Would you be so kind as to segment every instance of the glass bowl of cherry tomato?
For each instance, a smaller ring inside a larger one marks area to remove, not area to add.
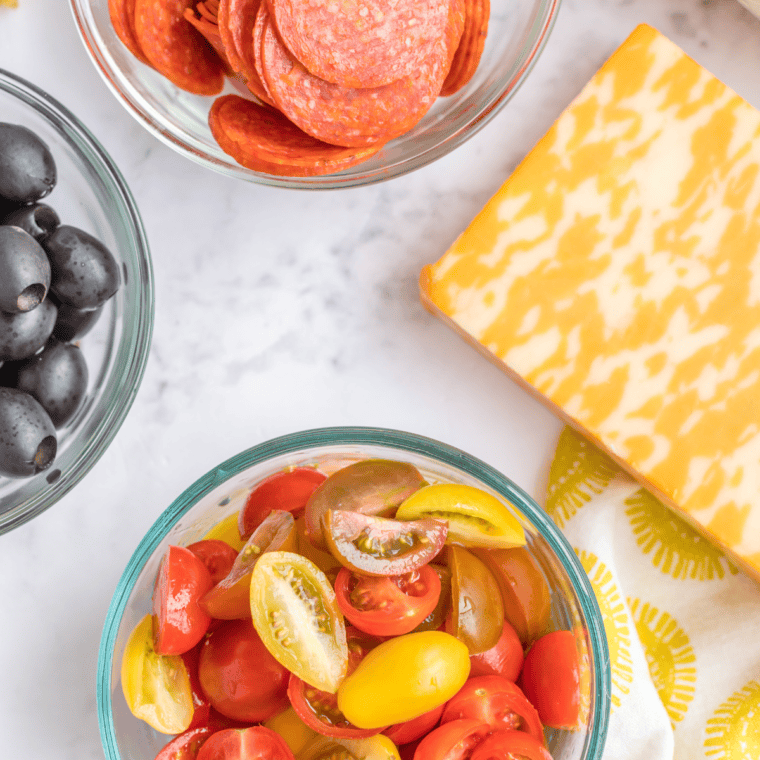
[[[610,704],[609,658],[603,622],[589,582],[573,550],[541,508],[515,484],[482,461],[442,443],[405,432],[371,428],[326,428],[291,434],[245,450],[197,480],[161,515],[135,551],[116,589],[104,627],[99,654],[97,696],[101,735],[107,760],[242,760],[251,756],[277,760],[488,760],[513,756],[531,760],[600,760],[604,748]]]
[[[94,465],[111,442],[131,406],[142,377],[149,350],[153,320],[153,285],[150,253],[139,213],[122,175],[98,141],[72,113],[33,84],[0,69],[0,392],[0,535],[42,513],[72,489]]]

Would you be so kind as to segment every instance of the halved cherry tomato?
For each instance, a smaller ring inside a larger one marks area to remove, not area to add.
[[[199,600],[213,585],[210,574],[201,560],[188,549],[177,546],[169,546],[162,560],[156,580],[153,597],[154,629],[154,643],[156,652],[160,654],[182,654],[196,645],[205,634],[212,619],[199,605]]]
[[[474,552],[492,572],[501,592],[505,617],[515,629],[525,648],[540,635],[544,633],[549,620],[551,608],[551,598],[549,589],[542,572],[528,550],[521,547],[510,549],[500,549],[488,551],[478,550]]]
[[[346,567],[356,572],[369,575],[400,575],[422,567],[435,557],[443,547],[447,531],[446,524],[440,520],[428,519],[404,522],[382,517],[369,516],[356,512],[328,510],[324,518],[324,535],[331,553]]]
[[[345,510],[369,515],[390,516],[405,499],[426,483],[418,470],[410,464],[391,460],[371,459],[356,462],[333,473],[310,497],[306,507],[306,528],[309,541],[318,548],[327,549],[323,534],[322,520],[328,510]]]
[[[252,726],[244,729],[226,729],[213,734],[201,747],[197,760],[252,760],[256,759],[267,760],[294,760],[293,754],[284,740],[275,732],[263,726]]]
[[[450,699],[445,707],[441,720],[442,724],[464,718],[476,719],[488,723],[492,730],[505,729],[524,731],[543,743],[543,729],[537,711],[517,685],[500,676],[491,675],[470,678],[456,695]]]
[[[122,658],[121,677],[122,688],[127,705],[135,717],[145,721],[157,731],[167,734],[180,734],[189,728],[194,710],[190,679],[182,659],[179,655],[158,655],[153,646],[153,624],[151,615],[145,615],[129,636]]]
[[[410,632],[433,611],[440,595],[440,578],[428,565],[423,567],[401,576],[386,576],[378,577],[357,575],[345,568],[338,573],[335,589],[338,604],[345,617],[359,630],[378,636],[395,636]]]
[[[556,631],[544,635],[535,641],[526,655],[521,681],[524,692],[536,708],[543,723],[549,727],[572,730],[580,729],[581,696],[580,683],[580,663],[574,634],[570,631]]]
[[[210,718],[211,704],[202,689],[199,676],[199,666],[200,650],[202,646],[202,641],[187,652],[181,655],[184,664],[189,676],[194,708],[193,717],[189,729],[193,729],[208,726]]]
[[[299,755],[297,760],[400,760],[398,750],[389,738],[381,734],[370,737],[354,739],[337,737],[326,737],[320,736],[305,746]]]
[[[246,542],[240,537],[238,529],[238,513],[232,513],[220,521],[215,525],[203,536],[202,540],[221,540],[228,544],[237,551],[240,551]]]
[[[286,668],[307,683],[321,690],[334,693],[345,676],[348,665],[348,653],[344,620],[337,604],[334,591],[324,573],[306,558],[291,552],[279,551],[264,554],[254,567],[250,587],[250,601],[253,624],[270,653]]]
[[[338,691],[338,705],[346,717],[359,728],[375,728],[408,721],[430,711],[450,699],[464,684],[470,669],[469,654],[465,645],[449,634],[437,631],[427,631],[395,637],[382,643],[368,653],[353,673],[344,680]]]
[[[305,724],[297,714],[291,705],[284,711],[278,714],[266,721],[265,726],[273,730],[281,736],[286,742],[294,755],[299,755],[302,749],[319,734]]]
[[[414,520],[422,518],[435,518],[447,521],[449,529],[447,543],[473,547],[504,548],[523,545],[527,542],[523,527],[507,506],[500,500],[483,490],[472,486],[460,484],[436,484],[426,486],[410,496],[398,509],[396,516],[398,520]]]
[[[189,729],[173,739],[166,745],[162,749],[156,756],[155,760],[196,760],[201,747],[210,736],[215,733],[215,729],[208,727],[198,727]]]
[[[470,760],[504,760],[508,758],[520,758],[520,760],[553,760],[551,755],[543,744],[530,735],[520,731],[498,730],[487,736],[474,750]]]
[[[436,563],[432,563],[427,566],[435,571],[439,578],[441,590],[436,606],[430,614],[415,628],[413,632],[429,630],[439,630],[444,623],[449,614],[451,606],[451,571],[447,566]]]
[[[411,743],[423,737],[435,727],[440,719],[445,705],[441,705],[412,720],[392,725],[385,729],[382,733],[390,738],[397,746]]]
[[[201,607],[214,618],[227,620],[249,618],[251,614],[250,607],[250,584],[253,568],[263,554],[267,552],[285,550],[290,551],[296,548],[296,539],[293,516],[289,512],[279,511],[272,511],[256,529],[238,555],[229,573],[203,596],[200,602]]]
[[[517,634],[509,622],[504,621],[501,635],[495,646],[485,652],[471,656],[471,677],[482,675],[499,675],[513,682],[517,681],[523,665],[524,657],[523,647]]]
[[[288,706],[287,689],[289,674],[285,668],[273,658],[254,629],[250,620],[227,621],[207,637],[202,644],[199,663],[199,678],[203,690],[214,708],[224,715],[234,720],[249,722],[265,721]]]
[[[232,567],[237,556],[238,552],[225,542],[218,539],[206,539],[192,544],[186,547],[201,560],[208,570],[214,585],[226,577]]]
[[[319,485],[326,481],[326,476],[313,467],[295,467],[276,473],[257,484],[252,490],[239,514],[238,527],[241,537],[247,539],[269,514],[273,509],[293,513],[295,518],[304,509],[309,498]]]
[[[469,760],[473,751],[490,731],[490,727],[487,723],[474,719],[461,719],[445,723],[436,728],[421,740],[414,755],[414,760]]]
[[[447,621],[446,630],[454,635],[466,644],[471,655],[487,651],[496,645],[502,632],[504,617],[503,605],[497,582],[487,566],[472,553],[459,546],[451,546],[448,550],[451,573],[451,591],[452,595],[451,616]]]

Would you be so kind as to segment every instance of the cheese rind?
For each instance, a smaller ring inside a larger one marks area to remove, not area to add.
[[[642,24],[611,57],[444,256],[421,273],[422,300],[607,451],[666,502],[682,512],[760,577],[760,114],[657,31]]]

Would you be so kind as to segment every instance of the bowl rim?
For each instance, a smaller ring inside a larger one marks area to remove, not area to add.
[[[283,177],[255,171],[234,163],[234,159],[228,156],[225,162],[206,155],[177,137],[166,124],[157,123],[133,94],[126,91],[117,81],[118,77],[98,46],[79,6],[90,0],[68,0],[78,33],[97,71],[109,89],[129,114],[151,134],[176,152],[200,165],[226,176],[266,186],[302,190],[330,190],[363,187],[391,180],[421,168],[452,152],[476,134],[494,118],[519,89],[534,66],[544,48],[556,21],[562,0],[539,0],[540,14],[535,29],[530,30],[528,46],[522,50],[518,60],[522,62],[512,78],[497,95],[491,98],[476,117],[441,141],[412,158],[388,167],[376,167],[370,175],[355,176],[339,173],[307,177]]]
[[[125,370],[119,377],[104,413],[98,421],[93,433],[83,443],[70,466],[47,488],[42,488],[21,504],[0,514],[0,535],[20,526],[50,508],[79,483],[97,462],[115,437],[134,401],[146,367],[152,338],[154,315],[154,290],[153,267],[147,237],[138,208],[125,179],[109,154],[87,127],[63,104],[33,83],[0,67],[0,91],[14,97],[32,109],[69,143],[85,161],[109,191],[120,212],[120,217],[132,240],[133,261],[138,275],[134,280],[141,285],[136,291],[136,309],[131,331],[132,340],[117,355],[125,357]]]
[[[527,493],[499,471],[477,458],[448,444],[423,436],[395,429],[357,426],[340,426],[310,429],[280,436],[251,447],[219,464],[186,488],[155,521],[138,544],[117,584],[105,620],[98,655],[96,692],[99,727],[106,760],[123,760],[114,739],[115,731],[111,706],[113,654],[118,630],[128,599],[145,564],[176,522],[194,505],[220,485],[242,471],[271,458],[323,446],[383,446],[432,458],[451,466],[464,470],[513,502],[539,530],[562,564],[572,583],[587,623],[593,661],[595,705],[594,721],[587,735],[585,760],[601,760],[606,740],[610,707],[611,674],[609,650],[601,612],[589,579],[571,545],[548,515]]]

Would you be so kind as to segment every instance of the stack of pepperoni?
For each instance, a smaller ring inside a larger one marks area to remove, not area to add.
[[[180,88],[199,95],[219,95],[228,76],[244,82],[255,99],[229,94],[216,98],[209,112],[209,126],[220,147],[240,164],[255,171],[284,176],[311,176],[333,173],[355,165],[377,153],[384,144],[411,130],[439,97],[453,94],[468,82],[478,66],[488,26],[489,0],[286,0],[156,0],[109,0],[110,17],[118,37],[138,59],[157,70]]]

